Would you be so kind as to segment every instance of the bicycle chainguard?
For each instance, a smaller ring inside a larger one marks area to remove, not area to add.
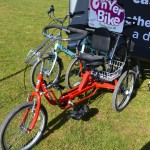
[[[80,107],[75,108],[69,112],[70,114],[69,113],[70,117],[71,118],[77,120],[83,119],[81,118],[84,117],[89,111],[89,106],[84,104],[85,105],[78,106]]]

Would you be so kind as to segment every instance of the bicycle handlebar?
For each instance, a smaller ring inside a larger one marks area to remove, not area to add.
[[[69,15],[70,17],[71,18],[72,18],[77,15],[85,14],[85,11],[76,11],[78,12],[75,12],[71,13],[71,11]]]
[[[88,32],[84,30],[74,28],[70,27],[62,26],[55,24],[52,24],[45,26],[42,31],[42,34],[47,37],[52,39],[56,39],[62,41],[73,41],[80,40],[84,38],[88,35]],[[63,30],[70,33],[71,32],[77,33],[81,34],[74,37],[66,38],[62,38],[54,36],[50,34],[47,34],[46,31],[51,28],[56,28],[63,31]]]
[[[49,40],[49,38],[46,38],[39,46],[32,54],[32,55],[29,56],[25,61],[25,63],[28,63],[39,50],[42,49]],[[29,51],[28,56],[32,51],[31,49],[30,52]]]
[[[69,15],[71,18],[75,16],[76,15],[86,14],[85,13],[85,11],[78,11],[76,12],[70,13]],[[49,9],[48,14],[52,12],[54,13],[55,10],[53,5],[50,6],[50,11]]]
[[[55,17],[54,12],[55,10],[53,4],[52,6],[51,4],[50,9],[47,13],[51,15],[49,16],[54,20],[62,24],[65,22],[68,17],[72,18],[77,15],[85,14],[85,11],[78,11],[71,13],[71,12],[68,14],[63,18],[62,19]]]

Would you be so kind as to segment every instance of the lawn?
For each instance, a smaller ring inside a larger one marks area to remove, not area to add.
[[[65,112],[64,112],[57,107],[50,106],[44,100],[43,103],[47,109],[49,117],[47,127],[41,140],[32,150],[46,150],[50,149],[55,150],[112,150],[138,150],[147,145],[149,145],[150,150],[150,93],[148,89],[147,84],[150,79],[144,79],[140,88],[137,92],[136,95],[126,109],[120,113],[117,113],[113,110],[111,101],[112,97],[112,92],[108,91],[101,93],[90,99],[90,113],[88,117],[82,120],[77,121],[72,119],[68,119]],[[49,18],[47,14],[50,5],[54,4],[56,11],[56,16],[63,17],[68,11],[68,0],[31,0],[0,0],[0,36],[0,103],[0,124],[7,114],[16,106],[26,100],[27,93],[33,90],[29,80],[30,68],[27,69],[25,77],[26,85],[26,90],[24,87],[24,69],[27,65],[24,63],[27,54],[30,49],[35,49],[44,39],[41,33],[43,27],[49,23]],[[60,55],[63,60],[65,67],[61,79],[63,85],[64,83],[64,78],[66,69],[70,61],[69,57],[61,53]]]

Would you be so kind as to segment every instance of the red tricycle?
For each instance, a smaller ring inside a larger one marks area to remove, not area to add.
[[[75,119],[80,119],[87,113],[89,109],[87,105],[84,105],[77,110],[76,108],[78,105],[80,103],[94,95],[100,89],[109,89],[114,90],[118,82],[117,80],[121,73],[124,66],[124,62],[116,61],[111,59],[111,65],[116,68],[114,72],[110,72],[104,69],[100,70],[96,69],[100,66],[104,66],[107,65],[104,56],[91,55],[89,54],[83,53],[78,56],[81,64],[80,71],[80,76],[82,79],[79,85],[76,86],[66,92],[62,93],[59,99],[51,89],[47,89],[46,83],[43,78],[44,59],[40,58],[42,62],[35,89],[35,91],[30,94],[28,98],[28,102],[22,104],[11,111],[5,119],[1,126],[0,135],[0,145],[1,149],[20,149],[24,150],[29,149],[35,145],[39,140],[45,129],[47,122],[47,112],[41,101],[42,101],[41,96],[44,95],[46,99],[50,104],[54,105],[58,105],[61,109],[66,110],[70,108],[73,108],[70,115]],[[127,75],[131,75],[132,83],[130,88],[128,87],[130,79],[128,77],[128,81],[123,88],[120,88],[121,89],[120,93],[124,96],[122,100],[119,104],[117,96],[120,83],[124,80],[126,76],[124,74],[120,81],[117,91],[115,93],[115,106],[118,110],[122,110],[126,106],[128,102],[133,89],[133,83],[134,79],[131,72]],[[86,37],[88,33],[87,31],[73,28],[69,27],[59,26],[55,26],[61,30],[65,30],[70,32],[83,33],[83,34],[72,38],[75,38],[75,40],[80,39]],[[53,87],[61,91],[65,88],[61,85],[54,83]],[[49,35],[49,37],[54,38],[53,35]],[[64,40],[74,40],[70,38]],[[88,91],[93,91],[88,93],[87,95]],[[58,40],[63,40],[62,38]]]

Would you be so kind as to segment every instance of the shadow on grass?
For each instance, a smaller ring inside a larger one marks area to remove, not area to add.
[[[62,75],[61,76],[58,83],[60,83],[64,82],[65,78],[65,75],[64,74]]]
[[[69,115],[68,111],[63,111],[63,112],[49,122],[46,129],[46,133],[42,136],[41,140],[43,140],[49,136],[49,135],[53,133],[60,128],[67,122],[71,119]],[[89,121],[91,117],[92,118],[93,117],[99,112],[97,108],[91,108],[87,114],[83,117],[82,118],[81,120],[85,121]]]
[[[131,100],[136,97],[138,90],[140,90],[143,83],[146,79],[150,79],[150,76],[147,76],[142,78],[138,81],[137,82],[139,83],[135,84],[135,85],[132,97],[131,96]],[[148,90],[148,84],[147,87],[143,87],[146,89],[147,88]]]
[[[150,141],[144,145],[140,150],[150,150]]]
[[[1,78],[0,81],[1,82],[15,76],[23,72],[24,71],[25,71],[30,67],[32,66],[28,66],[16,72],[11,74],[8,76]],[[65,80],[65,75],[62,75],[59,80],[60,84],[61,83]]]
[[[27,69],[26,67],[22,69],[14,73],[13,73],[10,75],[1,79],[0,78],[0,82],[1,82],[10,78],[19,74],[20,73],[21,73]]]
[[[48,123],[47,126],[45,134],[44,133],[41,139],[42,140],[43,140],[49,136],[49,135],[53,133],[57,130],[59,129],[67,122],[71,119],[69,115],[69,111],[66,110],[64,111],[57,116]],[[90,108],[89,112],[84,116],[80,119],[82,120],[85,121],[88,121],[98,113],[100,111],[96,108]],[[88,105],[90,104],[94,101],[93,99],[95,99],[100,96],[104,96],[102,95],[106,93],[106,90],[101,90],[95,94],[92,98],[92,100],[90,98],[89,102],[88,100],[86,100],[83,102],[78,105],[86,104]]]
[[[91,118],[95,116],[99,111],[97,108],[91,108],[88,113],[84,116],[82,118],[83,121],[89,121],[90,119]]]

